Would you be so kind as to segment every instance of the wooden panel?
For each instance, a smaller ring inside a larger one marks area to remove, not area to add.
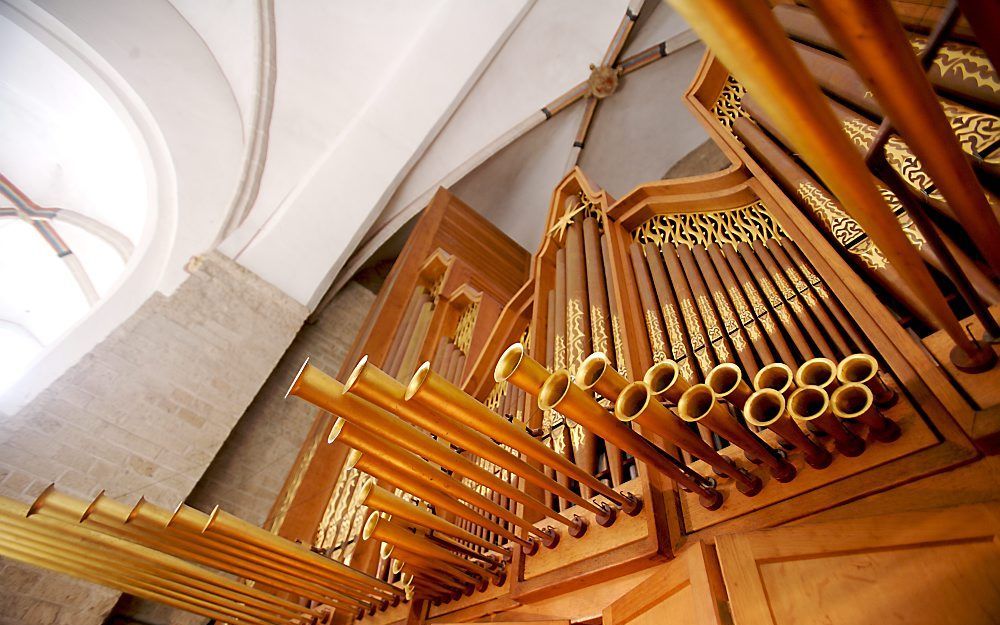
[[[735,619],[741,625],[798,625],[839,623],[887,625],[921,623],[976,625],[996,622],[1000,615],[1000,504],[988,504],[927,512],[913,512],[775,529],[718,537],[717,548]]]
[[[698,541],[680,552],[675,560],[662,567],[653,575],[607,607],[603,615],[604,625],[717,625],[728,621],[724,618],[729,614],[724,610],[725,593],[713,547]]]

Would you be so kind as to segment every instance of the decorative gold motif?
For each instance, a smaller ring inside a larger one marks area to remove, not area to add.
[[[930,197],[943,200],[930,177],[923,169],[919,161],[905,143],[896,136],[892,136],[886,143],[884,149],[888,163],[907,183]],[[865,149],[869,148],[875,137],[877,130],[875,126],[856,117],[842,119],[842,125],[846,133],[854,143]]]
[[[652,351],[652,357],[655,362],[660,362],[667,359],[662,328],[653,310],[647,310],[645,313],[645,319]]]
[[[948,42],[943,44],[934,60],[933,64],[940,72],[942,76],[952,76],[964,82],[973,83],[978,86],[988,88],[995,93],[1000,91],[1000,81],[997,74],[985,53],[981,48]],[[918,53],[926,46],[926,37],[915,35],[910,35],[911,44]]]
[[[304,477],[305,473],[319,446],[320,438],[326,439],[325,432],[314,437],[301,460],[294,468],[287,485],[284,495],[268,529],[273,533],[278,533],[283,523],[291,504],[295,497]]]
[[[585,335],[583,325],[584,312],[580,301],[576,299],[568,299],[566,307],[566,366],[572,369],[579,365],[587,355],[584,343]]]
[[[675,245],[704,246],[714,243],[721,245],[725,244],[750,243],[755,240],[765,240],[782,235],[782,230],[760,201],[743,207],[730,210],[710,212],[661,214],[654,216],[635,229],[632,238],[641,243],[652,243],[662,250],[664,245],[670,243]]]
[[[565,342],[563,336],[556,334],[554,341],[554,348],[555,352],[554,357],[554,368],[558,370],[559,369],[565,368],[566,364],[565,357]]]
[[[706,329],[708,336],[710,342],[714,342],[722,336],[722,332],[716,323],[716,317],[712,310],[711,303],[705,295],[697,295],[696,302]]]
[[[972,156],[983,156],[992,151],[1000,141],[1000,118],[987,113],[983,113],[955,103],[941,102],[944,112],[964,151]],[[985,158],[987,162],[997,163],[1000,158],[1000,152]]]
[[[606,351],[611,345],[610,337],[607,334],[607,321],[604,317],[603,310],[596,306],[592,305],[590,309],[590,317],[592,321],[591,327],[592,337],[592,344],[594,351]]]
[[[700,320],[694,308],[692,301],[688,298],[684,298],[680,301],[681,311],[688,329],[689,337],[693,350],[697,351],[705,346],[705,339],[700,330],[701,326]]]
[[[712,297],[716,304],[719,315],[727,333],[731,334],[737,330],[740,326],[733,311],[723,293],[719,291],[712,291]]]
[[[630,377],[624,355],[624,350],[619,319],[617,315],[613,314],[611,316],[613,340],[616,355],[617,371],[627,379]]]
[[[742,107],[742,101],[746,93],[745,87],[736,80],[733,76],[729,76],[721,92],[712,109],[712,113],[721,124],[727,127],[731,128],[736,119],[746,114]]]
[[[479,309],[479,302],[475,301],[468,305],[458,318],[454,335],[454,344],[463,354],[467,355],[470,348],[474,329]]]
[[[684,347],[683,336],[677,312],[675,308],[672,304],[668,304],[661,307],[666,329],[667,337],[670,343],[672,356],[674,360],[678,360],[686,354]]]
[[[754,316],[748,307],[743,295],[734,284],[727,289],[741,323],[743,326],[747,326],[754,320]]]

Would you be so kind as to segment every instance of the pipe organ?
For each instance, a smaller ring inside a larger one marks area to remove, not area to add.
[[[948,507],[997,499],[994,479],[984,496],[970,496],[958,475],[984,476],[1000,439],[1000,374],[996,353],[1000,229],[995,193],[1000,143],[997,73],[976,40],[996,36],[997,24],[959,18],[966,1],[929,9],[934,24],[919,24],[903,3],[816,0],[807,7],[784,3],[670,0],[710,46],[685,101],[732,164],[711,175],[649,182],[615,200],[575,168],[554,189],[537,251],[527,252],[442,188],[433,198],[389,276],[341,372],[325,372],[305,363],[288,393],[321,409],[264,532],[220,512],[204,518],[189,508],[171,514],[141,503],[130,511],[115,501],[76,502],[50,491],[29,509],[5,502],[0,521],[25,543],[4,539],[3,552],[229,622],[461,622],[567,618],[575,622],[644,622],[741,623],[829,622],[928,621],[992,622],[999,613],[996,503]],[[51,551],[61,526],[72,526],[72,540],[120,550],[126,566],[82,571],[78,553],[64,560]],[[182,561],[187,559],[255,582],[244,586]],[[924,576],[926,596],[916,600],[906,590],[913,576]],[[964,587],[961,609],[949,597],[939,584]],[[857,582],[856,567],[872,567],[876,581]],[[828,593],[861,597],[847,606]],[[162,561],[170,575],[150,571]]]

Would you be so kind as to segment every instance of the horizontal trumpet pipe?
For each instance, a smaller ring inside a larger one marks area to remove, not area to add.
[[[848,420],[855,420],[868,426],[870,435],[877,441],[887,443],[897,440],[901,434],[899,426],[893,421],[889,419],[875,407],[873,393],[866,385],[854,383],[849,383],[843,385],[834,391],[830,398],[833,413],[838,418]]]
[[[386,490],[376,485],[373,481],[369,481],[362,488],[359,494],[359,502],[370,509],[381,511],[425,528],[434,530],[506,556],[511,551],[482,539],[434,514],[429,512],[421,507],[410,504]]]
[[[440,465],[459,475],[516,499],[525,506],[525,510],[550,518],[573,528],[573,521],[551,510],[541,502],[513,487],[507,482],[453,451],[451,447],[434,439],[387,411],[361,398],[344,392],[344,385],[306,362],[293,382],[288,393],[301,398],[379,436],[383,437],[401,447]]]
[[[753,386],[755,390],[760,390],[769,389],[774,390],[781,394],[786,400],[795,389],[794,373],[788,365],[780,362],[774,362],[766,365],[760,369],[753,379]]]
[[[818,357],[809,360],[802,364],[798,369],[795,376],[795,381],[799,387],[812,386],[824,389],[828,393],[832,391],[837,385],[837,365],[830,359],[823,357]]]
[[[530,465],[519,457],[508,452],[482,433],[442,413],[437,412],[417,403],[405,399],[406,387],[377,367],[371,364],[365,355],[359,362],[344,385],[345,392],[356,395],[398,416],[411,424],[424,429],[523,478],[527,483],[571,501],[588,510],[600,512],[600,508]],[[524,504],[529,496],[519,491],[520,495],[511,492],[507,495]]]
[[[571,382],[570,375],[565,369],[551,374],[538,394],[539,407],[543,410],[553,409],[558,411],[647,464],[652,468],[682,486],[698,493],[704,506],[713,510],[721,504],[721,494],[707,485],[705,478],[696,473],[619,421],[582,389]]]
[[[843,424],[832,413],[829,394],[823,389],[815,386],[806,386],[796,390],[788,401],[788,410],[792,417],[803,422],[812,422],[821,430],[833,438],[836,449],[845,456],[852,457],[860,455],[865,449],[864,440],[845,428]]]
[[[837,379],[842,383],[858,383],[863,384],[871,390],[876,405],[884,407],[891,405],[897,400],[897,393],[882,380],[879,374],[879,366],[877,360],[869,354],[858,353],[847,356],[837,366]]]
[[[703,424],[747,453],[749,457],[759,460],[767,466],[772,476],[779,481],[789,481],[795,477],[795,467],[775,454],[775,450],[765,444],[748,429],[740,425],[716,399],[714,391],[707,384],[697,384],[688,389],[682,396],[678,405],[678,414],[685,421]]]
[[[743,378],[742,372],[738,366],[732,363],[726,362],[715,366],[707,375],[705,382],[718,397],[726,400],[742,412],[746,403],[753,391]]]
[[[788,414],[786,408],[786,399],[779,391],[769,388],[764,388],[753,393],[747,402],[744,413],[747,422],[758,427],[769,429],[801,451],[807,464],[816,469],[826,468],[832,461],[832,456],[825,448],[817,444],[804,433]]]
[[[482,427],[487,435],[520,451],[533,460],[547,465],[569,476],[603,496],[618,504],[625,504],[628,499],[533,437],[524,429],[501,418],[472,397],[448,382],[429,368],[429,363],[424,363],[412,377],[407,387],[407,399],[421,403],[473,427]],[[573,502],[599,515],[606,514],[604,510],[585,499],[574,497]],[[525,354],[523,361],[530,359]],[[525,392],[532,392],[528,387]]]
[[[485,577],[467,569],[435,558],[420,554],[404,547],[390,543],[383,543],[390,546],[390,552],[393,557],[424,568],[434,570],[451,577],[463,584],[480,584]]]
[[[668,401],[676,405],[685,391],[690,387],[690,383],[681,375],[680,368],[674,360],[666,360],[650,367],[643,376],[643,380],[655,398],[661,401]]]
[[[718,474],[729,477],[742,484],[744,488],[754,491],[759,491],[760,485],[759,479],[741,472],[733,462],[725,458],[693,432],[671,411],[653,398],[652,394],[645,382],[634,382],[625,387],[615,405],[615,416],[622,422],[636,421],[646,431],[652,432],[661,436],[690,454],[701,459],[714,469]]]
[[[335,424],[330,434],[329,441],[339,440],[347,445],[364,453],[377,454],[388,464],[421,480],[438,490],[513,524],[527,532],[545,539],[550,538],[548,534],[509,511],[502,508],[473,489],[436,468],[430,463],[400,447],[379,438],[375,435],[340,418]]]
[[[430,541],[469,559],[481,561],[489,568],[498,568],[500,564],[495,557],[480,553],[442,534],[428,533],[427,537]]]
[[[584,390],[593,390],[609,401],[613,402],[617,400],[621,392],[629,383],[620,373],[613,368],[607,355],[601,352],[595,352],[583,360],[579,366],[573,381]]]

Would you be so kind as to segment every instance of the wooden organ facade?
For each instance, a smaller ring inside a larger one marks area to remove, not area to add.
[[[684,100],[731,164],[705,176],[648,182],[616,200],[576,168],[554,188],[539,246],[531,255],[442,188],[421,216],[340,372],[322,372],[306,363],[288,392],[322,409],[267,523],[269,540],[231,520],[220,545],[254,544],[260,560],[336,579],[336,594],[303,577],[242,575],[239,561],[223,569],[255,581],[253,605],[212,612],[218,620],[389,624],[507,622],[638,624],[989,623],[1000,619],[1000,525],[996,455],[1000,438],[1000,367],[996,363],[998,276],[988,239],[997,227],[996,178],[1000,147],[1000,84],[977,20],[978,2],[929,6],[921,23],[909,2],[848,2],[844,12],[897,44],[878,59],[855,40],[830,3],[711,2],[675,2],[711,46]],[[933,103],[949,134],[935,136],[952,162],[939,163],[885,90],[893,82],[877,66],[906,60],[921,71],[896,86]],[[796,120],[811,119],[805,103],[823,107],[815,137],[803,137]],[[55,497],[55,516],[91,515]],[[195,519],[188,522],[211,544],[213,520]],[[802,80],[801,95],[759,89]],[[741,59],[720,32],[755,51]],[[829,151],[816,151],[816,137],[826,138]],[[133,516],[112,506],[104,515]]]

